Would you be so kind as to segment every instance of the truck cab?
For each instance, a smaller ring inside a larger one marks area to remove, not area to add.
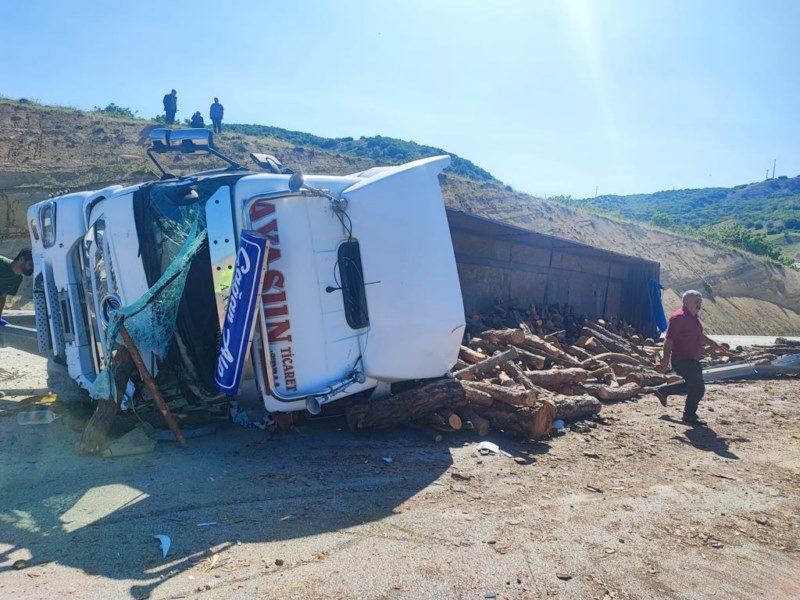
[[[163,306],[147,295],[168,272],[184,246],[197,236],[196,252],[181,274],[185,278],[167,353],[160,355],[143,344],[145,361],[154,373],[171,364],[194,395],[208,399],[232,396],[214,384],[223,331],[232,291],[238,286],[236,266],[244,234],[260,236],[268,245],[252,313],[254,325],[240,344],[246,354],[237,395],[258,395],[268,412],[317,411],[326,403],[360,392],[384,393],[393,382],[444,376],[456,359],[465,324],[461,292],[438,175],[451,161],[445,155],[343,176],[285,173],[271,156],[253,155],[265,173],[246,169],[216,151],[210,131],[154,129],[150,135],[152,146],[148,153],[162,172],[162,180],[129,187],[117,186],[45,200],[29,208],[28,217],[34,256],[35,300],[40,346],[66,361],[71,376],[89,390],[112,349],[106,338],[111,315],[139,304],[157,312]],[[162,168],[155,155],[175,153],[212,154],[227,162],[227,168],[176,177]],[[162,330],[139,335],[160,336]]]

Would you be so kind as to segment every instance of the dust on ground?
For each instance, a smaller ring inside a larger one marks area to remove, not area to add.
[[[81,457],[74,449],[79,437],[64,417],[48,425],[21,426],[14,416],[24,395],[49,389],[74,399],[75,389],[60,367],[32,354],[9,347],[0,348],[0,445],[0,597],[38,598],[389,598],[726,598],[800,598],[800,418],[796,378],[711,384],[701,410],[710,427],[691,429],[678,422],[681,408],[677,400],[664,410],[653,396],[603,407],[601,420],[542,443],[519,442],[499,434],[488,437],[511,455],[478,455],[475,437],[464,433],[437,444],[408,428],[354,435],[338,420],[306,422],[293,432],[273,434],[221,424],[215,434],[191,440],[187,449],[160,442],[153,454],[113,459]],[[163,559],[156,533],[171,537],[170,552]]]

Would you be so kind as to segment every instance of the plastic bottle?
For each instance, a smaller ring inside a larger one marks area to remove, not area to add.
[[[17,413],[17,420],[18,424],[23,425],[48,424],[59,418],[60,415],[50,410],[36,410],[32,411],[26,411]]]

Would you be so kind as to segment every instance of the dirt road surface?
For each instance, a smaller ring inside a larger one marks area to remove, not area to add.
[[[603,423],[535,444],[489,436],[512,456],[478,454],[474,437],[460,433],[437,445],[410,428],[354,436],[337,420],[302,424],[295,432],[272,434],[222,424],[214,435],[190,440],[187,450],[162,441],[151,454],[113,459],[82,457],[73,449],[80,436],[65,417],[47,425],[22,426],[15,417],[21,398],[50,388],[68,399],[75,391],[57,370],[48,377],[46,359],[9,346],[0,349],[0,446],[0,597],[7,598],[407,599],[434,598],[800,599],[800,404],[797,378],[710,385],[701,413],[710,420],[708,429],[692,429],[677,422],[681,408],[677,401],[664,410],[654,397],[602,407]],[[156,534],[171,537],[170,551],[164,559]]]

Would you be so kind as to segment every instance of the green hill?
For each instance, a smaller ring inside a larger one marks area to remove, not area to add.
[[[609,195],[583,199],[560,198],[556,199],[570,205],[645,223],[742,249],[786,263],[800,261],[800,176],[791,178],[783,176],[761,182],[741,185],[731,188],[685,189],[624,196]]]

